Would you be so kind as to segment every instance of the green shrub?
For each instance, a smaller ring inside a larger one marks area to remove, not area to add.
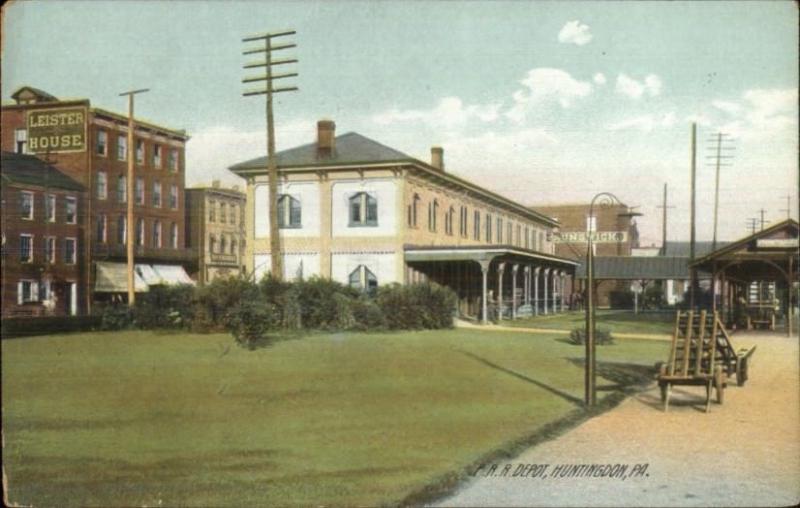
[[[101,318],[98,314],[89,316],[55,316],[33,317],[3,318],[0,333],[3,338],[27,337],[38,335],[60,334],[74,332],[83,332],[101,328]]]
[[[100,329],[110,331],[130,329],[134,326],[134,313],[130,307],[124,303],[103,304],[100,309],[96,309],[100,316]]]
[[[358,297],[358,292],[353,289],[333,280],[317,277],[313,277],[306,281],[300,281],[293,283],[292,291],[296,296],[300,310],[302,327],[313,329],[346,329],[352,326],[353,320],[349,302]]]
[[[175,329],[187,326],[191,323],[193,315],[193,300],[195,288],[189,284],[172,286],[156,285],[150,287],[149,291],[137,297],[135,307],[135,320],[138,327],[144,329]]]
[[[264,340],[269,332],[278,328],[280,316],[278,310],[272,305],[256,299],[244,299],[228,312],[227,329],[232,334],[239,345],[253,350],[260,341]]]
[[[643,307],[649,309],[660,309],[664,304],[664,295],[663,288],[659,285],[653,285],[646,288],[643,295],[644,302]]]
[[[451,328],[453,324],[453,318],[456,305],[456,296],[451,290],[437,284],[428,282],[404,286],[396,284],[379,288],[376,301],[385,318],[387,327],[391,329],[432,329]]]
[[[353,329],[363,331],[375,331],[387,329],[387,320],[382,310],[374,300],[366,297],[362,297],[350,300],[350,308],[354,322],[352,326]]]
[[[210,283],[195,289],[191,327],[192,331],[203,332],[220,331],[226,329],[226,324],[229,312],[241,302],[243,298],[260,299],[259,286],[243,277],[231,277],[227,278],[217,278]]]
[[[611,345],[615,342],[611,334],[610,330],[604,329],[595,329],[595,345]],[[569,342],[575,345],[581,345],[585,344],[585,328],[574,328],[570,334]]]

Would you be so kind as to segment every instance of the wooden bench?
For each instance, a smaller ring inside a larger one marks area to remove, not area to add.
[[[718,404],[723,404],[726,375],[722,365],[716,363],[717,351],[716,328],[719,321],[702,310],[699,314],[692,311],[685,313],[677,312],[669,359],[667,363],[659,367],[658,381],[665,413],[668,409],[672,387],[677,385],[706,386],[706,400],[705,411],[709,412],[712,387],[715,391]],[[709,324],[711,329],[709,334]]]

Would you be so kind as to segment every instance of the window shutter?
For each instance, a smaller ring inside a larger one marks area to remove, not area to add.
[[[20,305],[23,303],[23,282],[19,281],[17,285],[17,304]]]
[[[35,301],[39,301],[41,300],[41,296],[39,293],[39,286],[38,282],[31,282],[31,300]]]

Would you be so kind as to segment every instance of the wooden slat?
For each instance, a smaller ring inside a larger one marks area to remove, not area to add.
[[[675,366],[677,345],[680,331],[681,312],[679,310],[676,315],[676,319],[671,348],[668,365],[668,373],[670,376],[674,374]]]
[[[700,316],[699,336],[697,339],[697,344],[696,348],[695,357],[694,374],[698,376],[701,372],[701,362],[703,354],[704,341],[706,325],[706,311],[702,310]]]
[[[688,352],[691,346],[691,341],[693,333],[694,311],[690,310],[688,313],[688,324],[686,330],[686,334],[684,339],[684,343],[683,352],[684,350],[681,372],[684,377],[688,375],[689,360],[689,356]]]

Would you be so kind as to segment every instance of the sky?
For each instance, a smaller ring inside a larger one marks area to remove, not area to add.
[[[798,8],[790,1],[681,2],[387,1],[378,2],[138,1],[30,1],[8,3],[3,7],[2,101],[21,85],[35,86],[61,98],[89,98],[94,106],[126,113],[126,99],[117,94],[131,89],[151,88],[136,99],[137,117],[188,132],[187,185],[219,179],[228,184],[242,183],[226,167],[266,153],[264,97],[242,97],[242,77],[257,74],[241,67],[255,58],[241,55],[246,35],[294,28],[297,47],[281,56],[298,58],[297,77],[285,81],[300,91],[276,95],[275,119],[278,150],[315,141],[317,119],[334,119],[338,134],[355,131],[427,162],[433,145],[444,147],[446,170],[528,205],[589,202],[597,192],[611,192],[644,214],[638,221],[643,246],[661,243],[663,185],[668,184],[668,240],[689,241],[691,123],[697,124],[697,235],[700,240],[712,237],[715,169],[713,163],[715,135],[725,132],[732,157],[720,171],[718,239],[733,240],[748,234],[747,220],[765,209],[765,218],[775,224],[787,216],[787,195],[795,219],[798,206]]]

